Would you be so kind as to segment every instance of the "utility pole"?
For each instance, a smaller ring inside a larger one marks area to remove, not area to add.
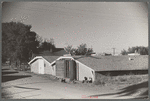
[[[115,48],[111,48],[113,49],[113,55],[115,55]]]

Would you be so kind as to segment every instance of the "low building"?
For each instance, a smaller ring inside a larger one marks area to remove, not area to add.
[[[62,48],[56,48],[55,51],[51,52],[53,51],[45,51],[38,54],[34,54],[34,56],[28,64],[30,65],[31,72],[42,74],[55,74],[54,70],[55,71],[53,67],[51,67],[51,63],[55,60],[61,56],[65,54],[69,54]]]
[[[134,53],[130,53],[127,55],[131,56],[140,55],[136,49]]]
[[[29,63],[31,66],[31,72],[33,72],[43,74],[50,74],[55,76],[59,78],[68,78],[71,80],[77,80],[81,81],[85,79],[85,77],[89,80],[91,77],[92,81],[96,81],[97,80],[97,76],[99,73],[106,72],[119,72],[124,71],[141,70],[148,69],[148,59],[145,55],[145,57],[142,56],[134,57],[134,61],[128,61],[128,56],[116,56],[118,57],[110,56],[102,56],[98,58],[99,57],[89,56],[75,56],[65,55],[63,56],[38,56],[31,60]],[[142,62],[144,61],[145,63]],[[131,65],[128,65],[129,64]]]
[[[130,56],[139,55],[141,54],[137,53],[129,53],[128,55]]]
[[[58,57],[58,56],[38,56],[36,57],[29,62],[29,63],[31,67],[31,72],[42,74],[50,74],[55,76],[59,78],[70,78],[72,80],[77,80],[81,81],[84,80],[84,77],[91,78],[92,78],[93,82],[94,80],[94,70],[91,68],[85,65],[77,60],[76,61],[73,57],[63,56]],[[51,61],[54,60],[53,62]]]
[[[28,64],[30,65],[31,72],[32,72],[40,74],[50,74],[55,75],[55,70],[54,69],[56,68],[52,67],[51,62],[52,62],[58,58],[60,56],[37,56],[31,60]]]

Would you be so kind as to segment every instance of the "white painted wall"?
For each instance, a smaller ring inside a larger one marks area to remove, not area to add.
[[[44,60],[44,65],[45,63],[44,70],[44,74],[48,74],[55,75],[55,67],[51,66],[51,64],[47,61]]]
[[[45,59],[42,57],[36,57],[27,64],[30,64],[31,66],[31,72],[42,74],[47,74],[56,75],[56,69],[55,65],[53,66],[51,66],[51,63],[50,63]],[[44,65],[45,63],[45,67]]]
[[[127,54],[131,56],[137,55],[141,55],[137,53],[130,53],[132,54]]]
[[[78,61],[75,62],[79,65],[79,81],[85,80],[84,79],[84,77],[87,77],[89,79],[90,76],[92,79],[93,82],[95,79],[95,71],[94,70],[90,68]],[[93,74],[92,72],[93,70]]]
[[[31,64],[31,72],[33,72],[43,74],[50,74],[56,76],[56,65],[51,66],[52,64],[53,63],[57,62],[55,61],[51,63],[51,65],[49,62],[42,58],[41,58],[37,60]],[[87,66],[76,60],[75,60],[78,65],[79,63],[79,75],[78,73],[79,77],[79,81],[85,80],[84,79],[84,77],[87,77],[89,79],[90,76],[94,82],[95,78],[95,71]],[[72,57],[61,57],[56,60],[58,60],[62,58],[70,58],[74,60]],[[44,62],[46,65],[46,67],[44,67]],[[93,74],[92,72],[93,70]]]
[[[44,60],[42,59],[37,60],[39,61],[39,74],[44,74]]]
[[[31,72],[38,73],[39,73],[39,60],[37,60],[31,64]]]
[[[52,75],[56,76],[56,65],[53,65],[52,67],[53,73],[52,71]]]

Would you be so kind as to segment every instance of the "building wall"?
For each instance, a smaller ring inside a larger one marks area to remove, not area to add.
[[[56,63],[56,76],[59,78],[65,78],[65,66],[64,65],[65,61],[63,60],[57,60]]]
[[[53,65],[52,67],[53,73],[52,71],[52,75],[56,76],[56,65]]]
[[[54,73],[53,74],[54,70],[50,63],[46,61],[44,61],[44,74],[49,74],[53,75]]]
[[[51,64],[49,62],[43,59],[39,59],[37,60],[31,64],[31,72],[45,74],[50,74],[56,76],[56,65],[55,63],[52,67]],[[78,76],[77,80],[81,81],[85,79],[83,78],[86,77],[89,79],[91,76],[93,82],[95,79],[95,71],[94,70],[90,68],[78,61],[76,61],[78,67],[77,78]],[[43,68],[38,68],[43,66],[44,73],[42,73],[41,69]]]
[[[80,81],[84,80],[84,77],[87,77],[89,81],[89,77],[91,77],[93,82],[95,79],[95,71],[83,64],[77,61],[76,62],[78,67],[79,67],[79,74],[76,74],[79,76],[78,79]],[[92,72],[93,72],[93,73],[92,74]],[[78,66],[78,65],[79,65],[79,66]]]
[[[31,65],[31,72],[38,73],[39,73],[39,60],[34,61]]]
[[[137,53],[129,53],[131,54],[127,54],[132,56],[135,55],[141,55]]]
[[[31,64],[31,72],[42,74],[50,74],[55,76],[56,74],[55,69],[56,71],[55,66],[56,65],[52,66],[51,65],[48,61],[47,61],[44,59],[38,59],[32,63]]]
[[[44,74],[44,70],[45,72],[44,67],[44,60],[42,59],[38,59],[39,65],[39,74]]]
[[[50,74],[56,76],[56,65],[51,66],[53,65],[51,64],[47,61],[44,60],[44,73],[46,74]]]

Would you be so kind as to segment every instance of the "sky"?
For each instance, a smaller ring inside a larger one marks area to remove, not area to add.
[[[104,53],[102,52],[110,53],[114,53],[112,48],[116,48],[115,49],[116,54],[119,54],[123,49],[127,50],[129,47],[138,46],[148,46],[148,7],[147,3],[141,2],[4,2],[2,5],[2,22],[8,22],[13,21],[15,22],[20,21],[25,24],[33,26],[31,30],[35,32],[44,39],[46,38],[48,39],[53,38],[56,48],[62,48],[68,45],[72,45],[75,48],[81,44],[86,43],[88,48],[93,48],[94,52],[99,53]]]

